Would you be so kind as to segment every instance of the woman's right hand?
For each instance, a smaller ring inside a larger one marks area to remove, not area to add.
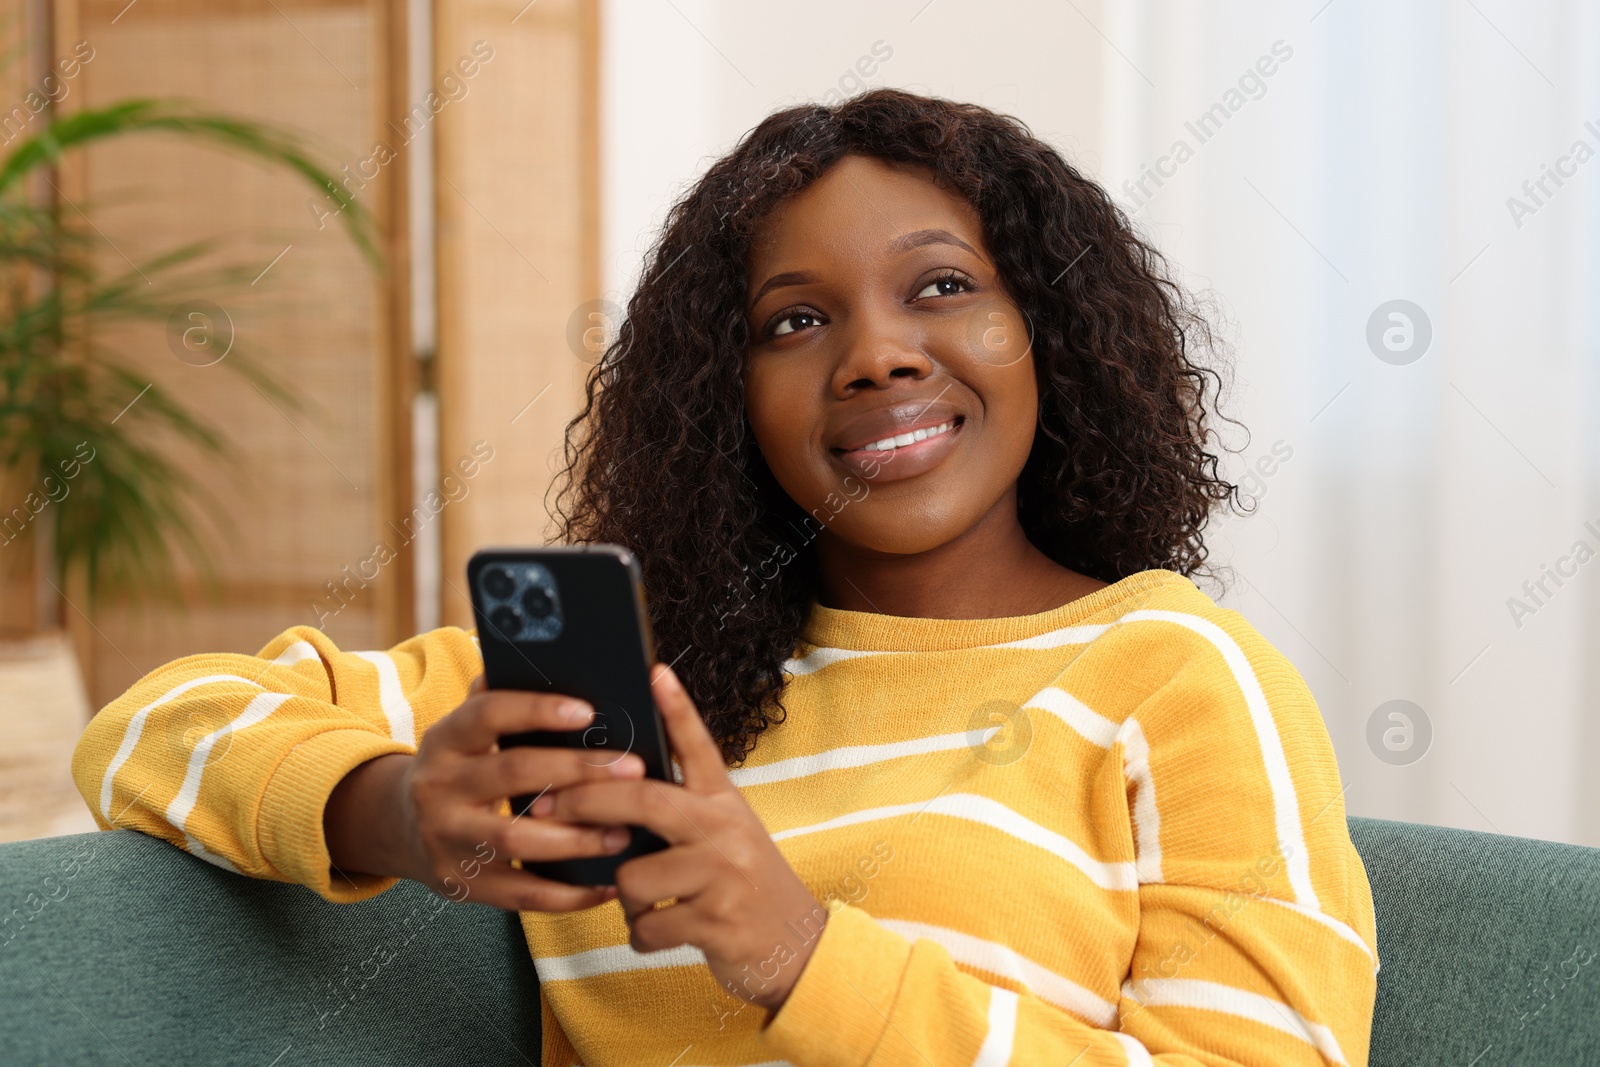
[[[551,860],[598,856],[622,851],[631,839],[627,828],[578,825],[547,818],[502,813],[507,797],[537,794],[583,782],[642,777],[643,765],[638,756],[574,748],[498,747],[499,736],[529,731],[585,729],[594,716],[586,703],[558,695],[486,689],[480,675],[463,703],[424,732],[415,755],[382,755],[356,768],[335,788],[324,815],[329,849],[336,867],[416,880],[451,900],[480,902],[508,910],[556,912],[585,909],[613,899],[612,888],[566,885],[511,866],[511,860]]]

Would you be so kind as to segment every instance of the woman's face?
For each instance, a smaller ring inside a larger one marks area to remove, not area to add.
[[[751,338],[744,375],[747,412],[762,454],[783,490],[833,536],[861,548],[894,555],[922,553],[960,537],[1001,506],[1014,508],[1013,488],[1031,448],[1037,422],[1038,394],[1026,320],[1002,287],[975,210],[961,197],[936,186],[922,170],[849,155],[768,218],[751,251],[748,312]]]

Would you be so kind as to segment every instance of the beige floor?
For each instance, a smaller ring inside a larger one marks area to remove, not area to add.
[[[75,743],[92,714],[69,641],[62,634],[50,634],[22,641],[0,641],[0,842],[94,831],[97,827],[70,774],[70,762]]]

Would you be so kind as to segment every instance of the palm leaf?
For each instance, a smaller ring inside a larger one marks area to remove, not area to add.
[[[215,244],[200,242],[169,249],[136,270],[108,276],[96,266],[104,240],[32,204],[22,196],[22,180],[31,170],[56,163],[69,150],[130,133],[162,132],[221,145],[298,174],[329,199],[348,233],[371,264],[381,266],[371,218],[293,136],[264,124],[204,112],[168,101],[131,100],[62,117],[0,159],[0,466],[16,469],[35,488],[52,484],[67,491],[51,505],[49,528],[57,577],[81,570],[91,601],[107,594],[163,600],[179,599],[178,560],[185,557],[209,590],[217,589],[209,548],[195,520],[203,513],[225,537],[234,530],[226,510],[184,474],[170,450],[179,444],[221,461],[233,455],[225,435],[99,340],[105,325],[116,322],[165,322],[172,307],[188,298],[240,289],[253,279],[250,267],[206,265]],[[245,344],[236,343],[225,364],[281,407],[304,410],[305,402],[276,378]]]
[[[22,176],[40,165],[57,162],[65,150],[108,138],[139,132],[167,132],[216,143],[273,164],[289,167],[336,203],[338,216],[354,241],[375,268],[381,265],[370,216],[332,174],[317,163],[293,137],[264,124],[233,117],[201,112],[183,104],[171,101],[136,99],[96,108],[83,109],[55,120],[41,132],[18,145],[0,164],[0,195],[15,186]]]

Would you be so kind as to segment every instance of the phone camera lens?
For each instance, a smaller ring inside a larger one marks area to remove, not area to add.
[[[509,573],[501,567],[492,567],[485,571],[482,578],[483,588],[490,596],[501,599],[507,598],[514,592],[515,584]]]
[[[545,589],[535,586],[526,590],[522,598],[522,606],[529,616],[535,619],[543,619],[548,617],[553,613],[554,607],[553,600]]]
[[[516,608],[510,605],[501,605],[492,612],[489,617],[490,624],[503,639],[511,639],[518,635],[522,628],[522,617]]]

